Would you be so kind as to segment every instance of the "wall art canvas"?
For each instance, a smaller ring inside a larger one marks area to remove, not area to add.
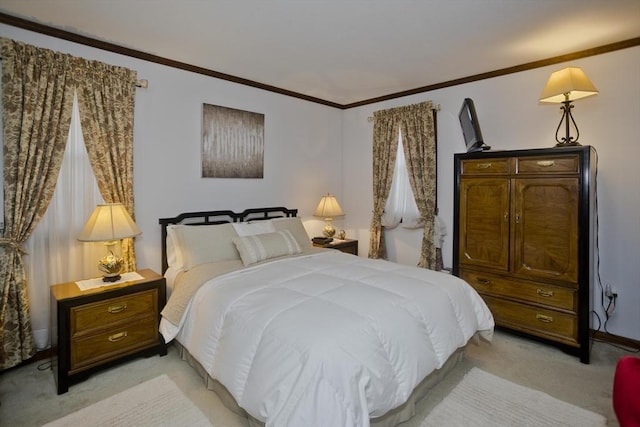
[[[204,103],[203,107],[202,142],[202,178],[263,178],[264,168],[264,114],[257,113],[212,105]]]

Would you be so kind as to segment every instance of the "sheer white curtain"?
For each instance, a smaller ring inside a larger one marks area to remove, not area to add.
[[[52,335],[50,329],[56,327],[55,322],[50,322],[50,285],[100,276],[96,261],[104,254],[104,244],[77,242],[78,235],[97,204],[104,203],[97,186],[96,180],[87,155],[81,130],[77,98],[74,97],[72,120],[63,162],[52,200],[44,216],[25,245],[28,255],[24,257],[26,273],[28,277],[28,290],[32,325],[36,346],[39,350],[50,346]]]
[[[402,228],[413,229],[423,228],[423,221],[415,201],[414,195],[409,181],[404,152],[402,134],[399,129],[397,154],[394,169],[393,179],[390,192],[381,221],[383,226],[388,229],[392,229],[400,225]],[[436,215],[434,227],[434,243],[436,248],[441,248],[446,231],[446,224]]]
[[[404,228],[421,228],[423,220],[416,204],[413,192],[410,185],[408,173],[405,160],[402,135],[399,129],[398,136],[398,144],[396,160],[394,168],[394,173],[389,196],[385,206],[385,210],[381,220],[384,227],[390,229],[394,228],[400,224]]]

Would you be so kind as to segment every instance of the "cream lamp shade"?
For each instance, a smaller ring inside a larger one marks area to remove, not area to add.
[[[332,238],[335,234],[335,229],[331,223],[332,219],[341,216],[345,216],[335,196],[328,194],[322,197],[314,213],[314,216],[324,218],[326,223],[325,227],[323,229],[323,234],[327,237]]]
[[[104,274],[103,279],[106,282],[116,281],[120,278],[120,274],[123,264],[123,260],[114,253],[114,248],[120,239],[132,237],[142,234],[139,229],[125,208],[123,204],[119,203],[112,203],[97,206],[88,220],[78,238],[79,241],[88,242],[105,242],[108,254],[99,260],[98,267]]]
[[[574,146],[578,146],[579,131],[572,114],[573,105],[570,105],[573,101],[595,95],[599,92],[583,71],[577,67],[567,67],[567,68],[554,72],[550,76],[540,96],[539,101],[545,103],[563,103],[562,107],[563,115],[556,130],[556,147]],[[565,124],[565,137],[559,138],[559,132],[564,120]],[[575,139],[571,134],[570,126],[571,122],[576,132]]]
[[[598,94],[598,91],[580,67],[568,67],[552,73],[547,82],[540,97],[540,102],[549,103],[561,103],[567,101],[573,101]]]

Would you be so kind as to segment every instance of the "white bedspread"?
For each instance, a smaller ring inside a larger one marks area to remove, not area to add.
[[[179,328],[165,324],[161,330],[167,342],[176,337],[200,363],[212,377],[221,382],[247,412],[268,426],[342,426],[346,427],[369,426],[369,419],[382,415],[405,402],[417,384],[428,374],[441,366],[456,349],[463,346],[479,330],[490,340],[494,324],[491,313],[476,292],[463,281],[454,276],[379,260],[372,260],[328,250],[322,253],[282,260],[240,270],[212,279],[202,286],[188,305]]]

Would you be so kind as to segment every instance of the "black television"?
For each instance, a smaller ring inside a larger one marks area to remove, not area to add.
[[[465,98],[459,112],[459,119],[461,126],[467,150],[467,152],[472,152],[485,150],[489,150],[490,146],[484,144],[483,138],[473,100],[469,98]]]

